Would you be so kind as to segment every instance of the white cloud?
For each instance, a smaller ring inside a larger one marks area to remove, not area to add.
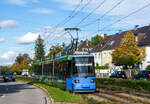
[[[51,47],[49,46],[54,45],[58,43],[61,44],[63,42],[67,42],[69,41],[70,43],[71,39],[71,36],[67,33],[65,32],[63,28],[60,27],[56,29],[51,27],[52,26],[46,26],[42,29],[37,29],[37,31],[33,33],[34,32],[30,32],[17,38],[16,41],[19,45],[20,44],[24,45],[34,43],[38,36],[39,34],[43,40],[44,38],[44,44],[46,44],[46,47]],[[88,36],[84,33],[80,33],[82,34],[79,34],[79,38],[82,37],[82,38]],[[76,37],[76,33],[73,32],[72,34],[75,39]]]
[[[0,58],[5,60],[9,60],[15,56],[17,54],[13,51],[8,51],[8,52],[1,55]]]
[[[9,51],[5,53],[3,53],[0,57],[0,65],[8,65],[12,64],[17,54],[13,51]]]
[[[150,0],[125,0],[120,4],[114,9],[105,16],[106,17],[102,19],[103,23],[108,22],[104,19],[106,19],[107,16],[107,18],[111,18],[115,17],[115,19],[111,21],[108,21],[111,23],[107,23],[110,24],[116,20],[129,14],[134,11],[139,9],[140,8],[141,8],[150,3]],[[124,22],[128,24],[124,24],[124,25],[129,26],[138,24],[141,25],[145,24],[146,25],[150,23],[147,21],[150,21],[150,16],[149,12],[150,6],[146,8],[133,15],[128,17],[129,18],[123,19]],[[101,7],[96,10],[93,14],[96,14],[100,16],[98,17],[100,17],[108,11],[119,2],[122,0],[107,0]],[[65,4],[64,7],[64,9],[71,10],[73,10],[81,0],[57,0],[57,2],[61,2]],[[103,0],[99,1],[101,0],[91,0],[90,4],[83,10],[79,12],[88,12],[88,13],[92,11],[95,8],[102,2],[103,2]],[[122,24],[118,22],[117,24],[118,24],[121,28]],[[85,2],[80,5],[84,6],[85,4]],[[78,11],[80,10],[79,8]],[[87,20],[89,19],[88,17]]]
[[[37,3],[41,0],[32,0],[33,3]]]
[[[8,3],[20,6],[26,6],[26,4],[31,3],[37,3],[41,0],[7,0]]]
[[[16,21],[14,20],[4,20],[6,21],[1,21],[0,24],[0,28],[9,28],[16,27],[20,24]]]
[[[25,0],[9,0],[7,1],[11,4],[20,5],[25,5],[26,4]]]
[[[4,38],[0,38],[0,43],[7,41],[4,39]]]
[[[39,34],[39,33],[28,32],[28,33],[22,36],[17,38],[17,40],[16,40],[18,44],[29,44],[34,43],[37,38]]]
[[[49,14],[53,12],[52,10],[45,8],[39,8],[30,10],[28,11],[32,13],[43,14]]]

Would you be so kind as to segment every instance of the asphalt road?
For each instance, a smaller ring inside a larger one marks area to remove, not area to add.
[[[3,82],[3,80],[1,76],[0,77],[0,104],[50,104],[50,100],[49,102],[47,95],[40,89],[35,87],[35,86],[27,84],[25,84],[21,82]]]

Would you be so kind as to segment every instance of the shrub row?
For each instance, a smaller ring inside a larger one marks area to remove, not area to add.
[[[133,80],[123,79],[119,79],[105,78],[98,78],[97,81],[97,86],[100,85],[109,85],[122,87],[134,89],[139,90],[146,91],[150,91],[150,81],[148,80]]]
[[[110,67],[106,66],[96,66],[95,69],[108,69]]]

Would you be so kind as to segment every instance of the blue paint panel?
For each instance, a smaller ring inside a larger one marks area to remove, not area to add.
[[[71,55],[71,57],[95,57],[91,54],[87,55]]]
[[[83,91],[88,90],[86,91],[91,90],[96,90],[96,77],[89,77],[85,78],[72,78],[73,88],[74,91]],[[79,83],[75,83],[74,80],[79,80]],[[94,82],[90,82],[93,80],[94,80]]]
[[[70,78],[66,78],[66,90],[72,91],[70,90],[72,90],[72,79]]]

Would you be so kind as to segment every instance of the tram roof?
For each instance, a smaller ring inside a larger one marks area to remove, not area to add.
[[[56,61],[66,61],[70,60],[74,57],[93,57],[93,55],[91,54],[83,54],[85,55],[78,54],[74,54],[76,55],[68,55],[62,56],[58,58],[53,59]],[[53,60],[48,59],[50,60],[46,59],[44,61],[36,60],[34,63],[34,65],[39,65],[43,63],[49,63],[53,61]]]

